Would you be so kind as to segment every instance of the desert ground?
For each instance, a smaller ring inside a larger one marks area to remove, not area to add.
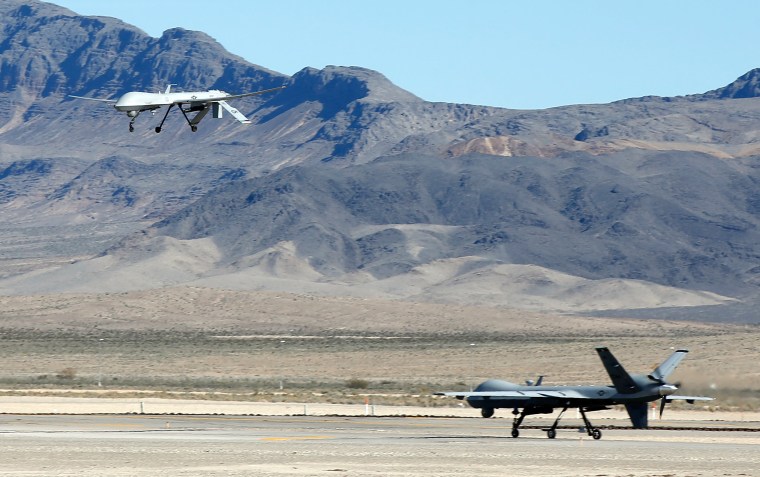
[[[0,385],[7,393],[60,393],[67,389],[107,396],[112,393],[144,391],[148,396],[185,398],[205,393],[204,398],[259,401],[355,402],[355,394],[371,394],[375,403],[454,407],[457,400],[430,396],[433,391],[468,389],[491,376],[518,382],[544,375],[546,384],[575,384],[609,382],[593,347],[607,345],[630,372],[649,372],[677,347],[691,350],[672,378],[682,384],[682,392],[706,393],[719,399],[709,405],[722,409],[757,409],[760,386],[760,330],[758,326],[551,315],[498,308],[428,304],[262,292],[226,291],[202,288],[171,288],[151,291],[92,295],[0,296],[0,331],[2,335]]]
[[[463,475],[500,476],[509,475],[578,477],[582,476],[637,477],[758,476],[760,438],[755,431],[710,432],[687,429],[669,430],[605,430],[604,438],[595,442],[576,429],[562,429],[555,439],[547,439],[539,429],[527,429],[518,440],[506,436],[509,422],[503,419],[313,416],[150,416],[146,415],[48,416],[1,415],[0,420],[0,475],[70,476],[196,476],[313,476],[336,475],[365,476],[458,476]]]
[[[540,429],[551,422],[552,415],[528,420],[520,439],[507,438],[512,416],[504,409],[488,420],[453,398],[433,396],[434,391],[468,389],[490,376],[519,382],[545,374],[546,384],[609,383],[593,347],[606,344],[630,372],[649,372],[677,347],[691,351],[673,376],[684,392],[711,395],[717,400],[702,405],[672,404],[664,417],[681,425],[758,428],[760,383],[760,330],[757,326],[541,314],[500,308],[427,304],[265,292],[244,292],[185,287],[131,293],[0,297],[0,333],[2,337],[0,383],[0,475],[262,475],[283,476],[328,475],[406,475],[661,476],[757,475],[758,432],[631,431],[622,408],[595,413],[591,421],[606,428],[602,441],[587,440],[575,429],[563,429],[556,440],[548,440]],[[569,413],[563,424],[578,425],[577,417]]]

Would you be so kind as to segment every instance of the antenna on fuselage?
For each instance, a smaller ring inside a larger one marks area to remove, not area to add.
[[[540,386],[542,383],[544,376],[545,375],[539,375],[537,381],[535,381],[531,379],[526,380],[525,383],[526,386]]]
[[[171,87],[176,85],[178,84],[168,84],[164,93],[165,94],[169,94],[171,91]]]

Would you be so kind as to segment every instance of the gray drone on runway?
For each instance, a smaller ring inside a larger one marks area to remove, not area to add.
[[[595,439],[601,439],[601,431],[590,423],[586,415],[589,412],[609,409],[609,406],[619,404],[625,405],[634,428],[646,428],[648,424],[647,403],[660,400],[660,417],[667,403],[676,400],[684,400],[690,403],[714,399],[708,397],[675,395],[677,385],[666,382],[666,378],[673,372],[688,351],[684,349],[677,350],[659,366],[648,375],[630,375],[606,347],[595,348],[612,381],[613,385],[587,386],[541,386],[542,376],[535,385],[524,386],[500,380],[491,379],[481,383],[473,392],[439,392],[434,394],[466,399],[470,406],[481,409],[483,417],[491,417],[497,408],[511,408],[515,416],[512,428],[512,437],[517,438],[519,434],[519,427],[526,416],[538,414],[552,414],[557,407],[563,409],[552,426],[546,430],[548,438],[556,438],[556,430],[563,413],[570,408],[578,408],[583,419],[587,433]]]

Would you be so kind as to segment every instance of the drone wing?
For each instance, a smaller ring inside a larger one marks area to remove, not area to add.
[[[250,93],[246,93],[235,95],[230,95],[219,98],[214,98],[213,101],[225,101],[240,98],[258,95],[276,91],[287,88],[285,86],[279,86],[281,87],[272,88],[255,92]]]
[[[79,99],[94,101],[109,103],[115,103],[118,101],[115,99],[109,99],[97,98],[87,97],[72,95],[68,95],[69,97]]]
[[[595,398],[583,394],[575,390],[542,390],[538,391],[528,390],[511,390],[507,391],[484,391],[462,392],[437,392],[433,395],[453,396],[461,399],[467,397],[500,398],[528,399],[535,398],[553,398],[576,399],[586,400]]]

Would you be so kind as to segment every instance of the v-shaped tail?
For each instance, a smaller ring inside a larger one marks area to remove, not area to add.
[[[609,350],[607,347],[598,347],[596,350],[618,393],[625,394],[632,394],[641,391],[641,388],[628,373]]]
[[[684,349],[680,349],[676,351],[669,357],[650,374],[647,376],[652,380],[663,384],[667,378],[675,369],[686,355],[689,351]]]

